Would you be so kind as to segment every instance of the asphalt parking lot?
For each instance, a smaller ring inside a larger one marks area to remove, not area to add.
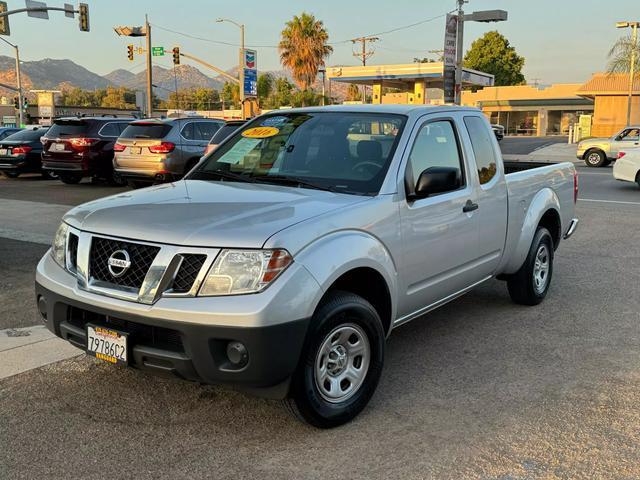
[[[640,478],[640,356],[640,298],[637,287],[640,269],[640,221],[640,188],[612,180],[610,168],[596,170],[579,167],[581,190],[577,211],[581,224],[573,238],[563,243],[557,253],[553,283],[546,301],[536,308],[512,305],[503,283],[494,280],[444,307],[395,331],[388,342],[386,366],[378,390],[368,408],[353,423],[330,431],[317,431],[290,418],[277,402],[258,399],[224,388],[181,383],[115,367],[83,356],[0,380],[0,478],[337,478],[486,478],[491,479]],[[58,221],[38,214],[53,212],[124,189],[86,184],[75,186],[27,178],[9,181],[0,178],[0,210],[6,223],[0,233],[0,300],[4,307],[0,319],[0,329],[39,324],[32,293],[33,268],[47,247],[41,239]],[[36,216],[38,225],[22,228]]]

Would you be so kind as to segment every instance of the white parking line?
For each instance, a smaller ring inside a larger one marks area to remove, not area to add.
[[[76,356],[83,355],[81,351],[67,342],[55,336],[44,326],[34,326],[30,327],[0,330],[0,379],[8,377]]]
[[[640,202],[622,201],[605,200],[599,199],[594,199],[578,198],[578,201],[590,202],[599,203],[623,204],[634,205],[640,205]]]

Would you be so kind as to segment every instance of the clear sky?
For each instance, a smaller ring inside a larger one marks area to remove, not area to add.
[[[284,23],[294,15],[306,10],[324,22],[335,49],[327,65],[353,65],[358,63],[352,55],[352,45],[343,41],[358,36],[383,32],[437,16],[455,8],[456,0],[270,0],[86,0],[90,7],[91,33],[79,32],[76,19],[66,18],[62,12],[50,12],[50,21],[33,18],[21,13],[10,17],[11,36],[6,38],[20,46],[23,60],[35,60],[45,58],[68,58],[99,74],[105,74],[117,68],[125,68],[137,73],[144,69],[144,58],[140,56],[130,63],[126,55],[127,39],[118,37],[112,30],[113,25],[140,25],[148,12],[153,29],[153,44],[169,49],[177,45],[185,52],[205,59],[226,70],[237,62],[237,48],[195,39],[160,29],[162,27],[218,42],[239,43],[239,30],[229,23],[214,23],[217,17],[227,17],[246,24],[246,41],[248,45],[258,45],[258,68],[264,70],[280,69],[276,46]],[[509,11],[509,21],[496,24],[467,23],[465,31],[465,51],[474,39],[491,29],[500,30],[526,59],[524,72],[529,82],[536,78],[542,84],[586,81],[591,73],[605,69],[607,51],[622,31],[615,29],[615,22],[621,20],[640,20],[640,0],[470,0],[465,11],[500,8]],[[416,56],[427,56],[429,50],[442,49],[444,18],[438,19],[391,33],[381,34],[369,63],[408,63]],[[171,56],[156,57],[158,65],[171,66]],[[8,0],[9,9],[25,7],[21,0]],[[11,48],[0,44],[0,54],[12,55]],[[63,6],[64,0],[48,0],[48,6]]]

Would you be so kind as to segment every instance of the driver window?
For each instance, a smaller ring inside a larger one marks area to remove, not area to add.
[[[640,129],[636,128],[631,128],[633,129],[627,129],[622,132],[618,137],[619,142],[620,141],[638,141],[640,138]]]
[[[427,123],[422,126],[415,139],[409,158],[409,173],[413,176],[411,180],[415,186],[421,173],[425,170],[434,167],[449,167],[457,169],[458,181],[459,186],[451,191],[456,190],[464,185],[464,179],[462,167],[462,160],[460,156],[457,139],[455,134],[453,124],[449,121],[437,121],[435,122]]]

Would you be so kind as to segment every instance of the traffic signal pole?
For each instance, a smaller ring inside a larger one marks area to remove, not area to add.
[[[150,119],[153,115],[153,94],[152,71],[152,55],[151,32],[151,27],[148,21],[148,16],[145,15],[146,46],[147,52],[147,115]]]
[[[15,45],[16,67],[16,78],[18,91],[19,105],[19,127],[22,127],[24,124],[24,99],[22,89],[21,75],[19,53],[19,49],[17,45]]]

